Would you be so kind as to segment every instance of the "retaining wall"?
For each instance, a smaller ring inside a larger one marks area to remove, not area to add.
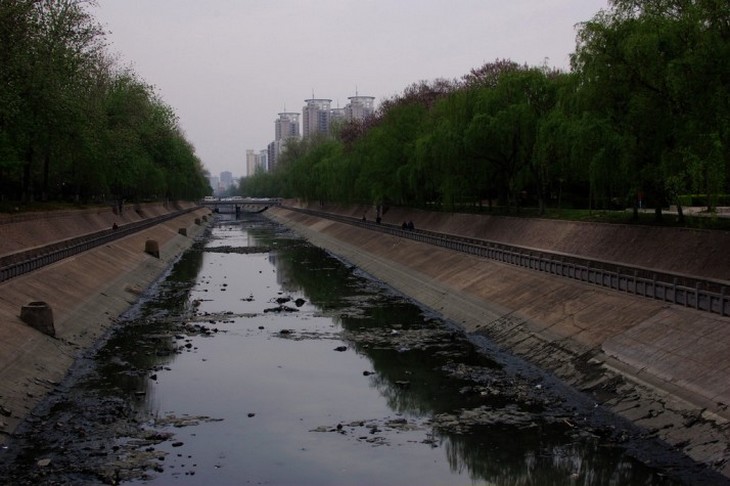
[[[462,327],[467,334],[486,336],[493,344],[528,360],[595,399],[596,403],[637,424],[649,436],[664,440],[697,461],[707,464],[730,477],[730,430],[728,426],[730,397],[730,354],[730,318],[710,314],[501,263],[281,208],[272,208],[265,214],[297,231],[314,244],[323,247]],[[559,223],[556,230],[543,221],[530,228],[528,222],[521,222],[521,233],[533,239],[513,243],[529,246],[544,240],[554,242],[546,245],[570,250],[566,240],[586,253],[595,245],[579,243],[597,241],[612,245],[605,235],[613,232],[621,242],[621,230]],[[383,220],[396,224],[412,218],[417,228],[474,236],[488,234],[518,234],[508,229],[510,221],[477,222],[470,218],[463,228],[454,221],[462,216],[388,212]],[[654,253],[664,250],[664,259],[688,260],[655,240]],[[696,233],[678,247],[704,248],[703,233]],[[361,218],[360,208],[348,212]],[[725,248],[712,248],[711,256]],[[658,258],[652,255],[645,263]]]
[[[497,216],[425,211],[406,208],[393,207],[386,210],[382,217],[382,222],[400,225],[404,221],[413,221],[417,228],[494,241],[508,244],[640,267],[713,279],[730,280],[730,232],[724,231],[689,229],[622,224],[611,224]],[[373,207],[305,204],[290,200],[285,204],[300,207],[305,207],[360,218],[364,216],[371,221],[375,221],[375,211]]]
[[[209,209],[199,209],[152,227],[4,282],[0,284],[0,442],[3,434],[10,434],[43,397],[60,383],[79,354],[97,342],[115,323],[119,315],[129,308],[149,286],[163,275],[180,254],[191,246],[195,238],[206,229],[194,221],[210,214]],[[34,242],[58,240],[107,228],[114,221],[119,221],[111,211],[98,212],[94,210],[47,219],[39,218],[23,223],[19,221],[13,222],[15,241],[28,240],[33,231],[21,235],[23,227],[46,229]],[[56,335],[51,337],[32,328],[20,320],[21,306],[38,301],[49,303],[53,313]],[[130,220],[145,216],[160,215],[169,210],[161,206],[128,216]],[[144,252],[147,240],[157,240],[160,252],[159,259]],[[3,235],[10,226],[0,225]],[[185,229],[187,236],[180,234],[181,227]]]

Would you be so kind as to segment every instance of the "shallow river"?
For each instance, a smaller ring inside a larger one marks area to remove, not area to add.
[[[184,255],[172,272],[97,351],[81,361],[71,376],[24,428],[25,435],[2,453],[13,459],[2,471],[9,484],[72,484],[232,485],[239,484],[310,485],[660,485],[679,484],[639,461],[622,444],[621,430],[614,425],[591,420],[586,405],[522,362],[489,351],[486,343],[472,343],[448,324],[259,215],[244,215],[243,220],[220,219],[208,239]]]

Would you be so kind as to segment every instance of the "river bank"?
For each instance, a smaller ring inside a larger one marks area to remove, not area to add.
[[[265,214],[299,233],[317,246],[321,246],[452,321],[475,339],[487,338],[489,343],[522,357],[559,377],[562,381],[592,397],[596,403],[644,430],[647,438],[658,438],[696,461],[730,477],[730,432],[728,427],[730,395],[728,346],[730,342],[730,319],[557,278],[298,213],[282,208],[273,208]],[[414,221],[419,228],[491,239],[533,247],[634,264],[647,267],[719,279],[726,276],[728,233],[682,231],[664,232],[656,228],[622,228],[541,221],[509,221],[475,216],[433,214],[393,209],[384,216],[386,222]],[[338,213],[375,219],[365,208],[325,208]]]
[[[290,230],[258,215],[236,217],[216,216],[210,233],[195,244],[98,345],[78,360],[60,386],[32,412],[0,454],[0,476],[9,484],[174,484],[332,484],[515,485],[538,481],[546,485],[584,484],[721,485],[729,482],[652,440],[645,440],[632,425],[613,417],[525,361],[477,345],[453,325],[326,251],[306,243]]]
[[[291,212],[279,207],[264,213],[434,311],[461,327],[471,339],[514,353],[543,368],[595,400],[596,404],[630,421],[645,431],[646,439],[665,441],[692,459],[728,476],[727,370],[728,319],[561,280],[432,247]],[[98,340],[151,283],[156,281],[204,228],[193,221],[207,212],[202,210],[0,285],[0,405],[2,409],[0,436],[10,434],[46,393],[56,388],[77,356]],[[543,241],[584,243],[611,240],[592,231],[571,229],[553,230],[524,224],[519,236],[514,223],[474,221],[463,215],[440,220],[439,216],[394,209],[385,216],[386,223],[412,219],[418,227],[455,233],[514,232],[515,240],[533,234],[535,248]],[[63,224],[36,221],[31,224],[61,229],[18,232],[18,239],[34,232],[53,242],[76,224],[89,232],[110,227],[120,215],[92,210]],[[58,336],[54,340],[33,330],[18,320],[19,305],[42,299],[53,307]],[[718,240],[711,240],[685,235],[683,248],[703,249],[717,261],[703,260],[705,269],[722,268],[717,257]],[[147,238],[160,241],[160,261],[142,253]],[[692,262],[673,246],[671,262]],[[655,234],[653,245],[670,247]],[[178,229],[186,227],[189,237],[180,236]],[[127,217],[141,217],[134,210]],[[82,220],[94,221],[84,227]],[[32,223],[26,219],[19,228]],[[643,241],[649,237],[633,235]]]
[[[195,223],[211,213],[206,209],[198,209],[163,223],[0,284],[0,437],[11,434],[41,400],[60,383],[77,357],[99,340],[115,322],[118,316],[131,306],[148,287],[158,280],[205,229],[205,224]],[[0,246],[0,256],[112,227],[192,206],[167,207],[161,203],[130,208],[120,213],[109,208],[72,211],[50,215],[23,215],[1,218],[0,225],[3,237]],[[55,337],[48,336],[24,324],[19,317],[21,306],[38,301],[46,302],[52,309],[56,333]],[[157,240],[160,256],[156,258],[144,252],[146,240]]]

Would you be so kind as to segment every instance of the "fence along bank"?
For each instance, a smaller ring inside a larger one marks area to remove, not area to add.
[[[730,345],[730,318],[642,297],[497,262],[303,212],[274,207],[265,214],[290,227],[314,243],[347,260],[461,326],[467,334],[486,336],[499,346],[529,360],[591,396],[600,404],[682,450],[690,457],[730,476],[727,423],[730,392],[726,379],[730,361],[726,351]],[[417,228],[467,236],[486,235],[520,246],[562,251],[572,248],[580,256],[604,255],[608,261],[623,253],[631,265],[641,262],[648,268],[674,272],[682,269],[714,280],[730,264],[717,251],[730,247],[730,236],[723,232],[686,231],[593,224],[490,218],[466,215],[431,214],[416,211],[392,210],[383,216],[383,222],[399,226],[403,220],[413,220]],[[316,208],[361,219],[369,208],[323,208]],[[655,251],[641,255],[652,247]]]

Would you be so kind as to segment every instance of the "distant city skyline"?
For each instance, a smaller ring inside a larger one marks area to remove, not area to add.
[[[511,2],[493,2],[481,0],[369,0],[320,0],[315,4],[293,0],[254,2],[247,0],[154,0],[101,0],[89,10],[108,32],[109,49],[158,91],[159,96],[177,112],[181,126],[211,175],[227,170],[240,176],[245,173],[246,149],[261,150],[273,140],[271,122],[279,112],[300,110],[304,99],[329,98],[333,108],[342,108],[356,91],[374,96],[378,102],[399,94],[411,84],[426,80],[458,78],[485,63],[504,58],[534,66],[545,64],[568,70],[569,56],[575,49],[576,23],[590,20],[600,9],[609,7],[607,0],[515,0]]]
[[[288,140],[317,135],[330,135],[332,123],[341,120],[345,122],[357,119],[363,119],[374,114],[374,97],[355,94],[357,95],[348,97],[349,102],[342,108],[331,108],[331,99],[323,98],[312,98],[306,100],[301,112],[280,112],[274,123],[274,139],[262,150],[257,154],[255,149],[246,149],[246,170],[243,177],[252,176],[256,170],[272,171],[276,166],[280,155],[285,148]],[[300,117],[303,121],[300,127]]]

